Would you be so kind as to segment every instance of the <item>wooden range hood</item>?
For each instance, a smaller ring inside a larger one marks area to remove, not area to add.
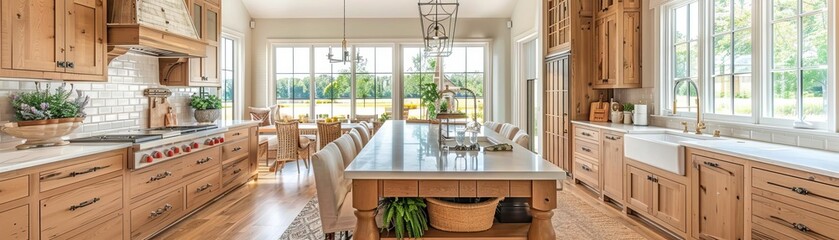
[[[108,0],[108,57],[109,61],[128,52],[134,52],[157,57],[176,58],[201,58],[206,57],[206,48],[208,44],[199,38],[192,21],[188,14],[187,7],[182,0]]]

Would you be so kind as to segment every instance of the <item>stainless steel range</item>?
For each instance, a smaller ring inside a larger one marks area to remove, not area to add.
[[[201,125],[197,126],[178,126],[136,130],[117,134],[113,134],[73,139],[68,140],[72,143],[111,142],[134,143],[134,151],[133,158],[129,160],[129,168],[134,169],[139,169],[193,153],[202,149],[211,147],[225,142],[224,133],[227,129],[218,128],[216,125]]]

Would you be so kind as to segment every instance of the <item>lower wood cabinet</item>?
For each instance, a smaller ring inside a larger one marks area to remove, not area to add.
[[[18,206],[4,211],[0,211],[0,230],[0,239],[17,240],[29,239],[30,235],[30,227],[29,222],[30,218],[29,211],[29,205]]]
[[[111,214],[114,216],[108,216],[99,221],[90,223],[95,227],[76,233],[71,232],[64,235],[71,235],[66,237],[63,235],[58,237],[57,239],[79,240],[106,239],[110,240],[115,239],[122,239],[124,235],[124,226],[123,222],[124,216],[121,212]]]
[[[698,239],[727,239],[736,240],[744,238],[744,169],[743,165],[695,154],[689,157],[692,161],[691,168],[691,196],[693,200],[692,212],[693,226],[691,236]]]
[[[600,184],[599,180],[600,178],[599,165],[592,160],[582,156],[575,154],[573,164],[574,168],[575,178],[578,182],[582,182],[589,186],[597,191],[599,191]]]
[[[602,156],[600,167],[600,170],[602,178],[603,195],[608,197],[612,200],[622,204],[624,199],[623,183],[624,179],[623,175],[624,171],[624,146],[623,135],[619,133],[609,132],[604,132],[601,142]]]
[[[217,196],[221,186],[221,177],[219,171],[215,171],[207,175],[186,185],[186,200],[188,209],[192,210],[206,203],[213,198]]]
[[[131,239],[144,239],[159,230],[163,227],[179,219],[185,212],[185,196],[183,188],[177,188],[143,203],[130,211],[130,219]]]
[[[626,188],[627,204],[632,210],[648,217],[652,217],[660,223],[665,224],[679,232],[685,233],[687,227],[686,210],[687,189],[685,185],[678,182],[649,172],[643,169],[628,164],[627,169]]]
[[[40,201],[40,217],[41,239],[51,239],[75,229],[91,227],[86,224],[123,208],[123,177],[119,176],[84,186],[52,196],[44,198]]]

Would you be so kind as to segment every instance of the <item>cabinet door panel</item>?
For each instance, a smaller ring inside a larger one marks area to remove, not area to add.
[[[67,0],[66,29],[69,31],[65,34],[66,38],[67,51],[66,60],[74,65],[66,70],[75,73],[100,75],[104,73],[105,66],[105,57],[104,52],[105,42],[104,38],[105,24],[105,9],[102,0]]]
[[[623,143],[623,139],[621,135],[609,134],[608,133],[603,135],[602,148],[603,156],[601,164],[601,171],[603,178],[603,192],[613,199],[623,202],[623,167],[624,163],[623,158],[624,154]]]
[[[22,206],[0,212],[0,230],[0,239],[17,240],[29,239],[30,235],[29,222],[29,205]]]
[[[64,71],[64,68],[57,68],[57,62],[64,61],[64,26],[59,24],[63,19],[58,20],[59,12],[64,12],[64,6],[63,2],[52,0],[12,0],[10,11],[3,10],[8,16],[3,16],[11,19],[11,29],[7,29],[11,34],[12,40],[7,42],[5,38],[3,44],[11,44],[12,54],[12,69],[51,72]]]
[[[694,208],[694,221],[693,236],[702,239],[742,239],[744,234],[743,229],[744,204],[743,197],[744,166],[701,156],[693,155],[693,181],[692,192],[695,197]]]
[[[218,45],[211,45],[213,44],[207,46],[206,57],[201,59],[202,61],[202,73],[207,83],[216,84],[220,82],[219,73],[219,49]]]
[[[640,85],[641,47],[641,25],[641,16],[640,12],[627,12],[623,14],[623,31],[622,48],[623,54],[622,67],[622,78],[619,85]]]
[[[641,212],[649,212],[652,204],[652,182],[648,179],[652,175],[644,171],[631,166],[627,166],[626,183],[626,204],[635,210]]]
[[[682,232],[684,232],[686,228],[686,187],[681,184],[662,177],[654,176],[653,195],[652,214],[657,218],[677,229]]]

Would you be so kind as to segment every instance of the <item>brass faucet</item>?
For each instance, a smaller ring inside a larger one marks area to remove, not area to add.
[[[706,124],[702,121],[701,114],[701,102],[699,97],[698,94],[696,99],[697,111],[697,115],[696,122],[697,120],[696,127],[696,134],[698,135],[702,135],[702,130],[706,129]]]
[[[681,124],[683,127],[683,133],[689,133],[688,128],[688,122],[684,121],[682,121]]]

